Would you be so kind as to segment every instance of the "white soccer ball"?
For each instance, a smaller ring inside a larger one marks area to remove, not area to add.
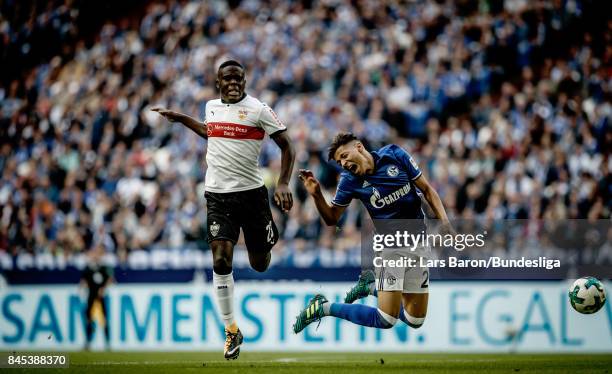
[[[597,312],[604,306],[606,299],[605,291],[602,283],[597,279],[593,277],[583,277],[576,280],[569,289],[569,298],[571,306],[580,313],[585,314],[591,314]]]

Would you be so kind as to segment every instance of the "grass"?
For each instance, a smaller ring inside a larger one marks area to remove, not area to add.
[[[212,373],[331,373],[335,374],[352,373],[412,373],[416,374],[441,373],[539,373],[612,373],[612,355],[546,354],[433,354],[361,353],[251,352],[243,352],[237,361],[225,361],[220,352],[73,352],[68,354],[70,359],[70,369],[48,369],[43,372],[70,373],[142,373],[146,374],[159,373],[207,372]],[[41,369],[29,369],[30,372],[41,373]],[[27,368],[10,372],[28,372]]]

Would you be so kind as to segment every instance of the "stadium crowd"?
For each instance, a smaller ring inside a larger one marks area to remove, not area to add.
[[[14,254],[22,251],[70,254],[101,246],[123,258],[132,250],[158,248],[206,248],[206,211],[203,199],[206,141],[148,110],[157,105],[202,117],[206,101],[218,97],[214,83],[218,64],[230,56],[243,62],[247,69],[247,92],[272,106],[287,126],[297,151],[296,168],[310,168],[323,183],[328,199],[333,195],[339,168],[325,159],[327,142],[339,131],[353,131],[371,150],[388,143],[400,144],[412,154],[435,187],[452,217],[487,219],[598,219],[610,217],[612,185],[610,80],[612,25],[591,1],[386,1],[247,1],[237,2],[166,1],[149,3],[137,29],[122,21],[105,24],[92,44],[75,38],[72,55],[52,58],[0,87],[0,249]],[[292,179],[296,203],[288,216],[274,211],[283,238],[274,250],[285,255],[297,251],[358,248],[365,210],[354,201],[339,228],[326,228],[296,177]],[[271,141],[265,143],[260,157],[267,186],[272,189],[281,166],[278,149]],[[17,46],[22,39],[12,37],[8,21],[0,17],[4,51]],[[70,30],[71,17],[57,17],[58,29]]]

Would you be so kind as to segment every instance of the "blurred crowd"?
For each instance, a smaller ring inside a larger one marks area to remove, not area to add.
[[[367,1],[244,1],[166,1],[149,3],[140,22],[115,22],[104,24],[92,44],[75,38],[70,56],[54,57],[0,87],[0,250],[69,254],[100,246],[124,259],[133,250],[159,248],[206,248],[206,209],[203,197],[206,142],[178,124],[170,124],[148,109],[159,105],[202,118],[206,101],[218,97],[214,84],[217,66],[228,57],[238,59],[247,67],[247,92],[272,106],[286,126],[297,150],[296,168],[310,168],[321,181],[329,200],[333,196],[339,168],[325,159],[327,143],[338,131],[353,131],[372,150],[389,143],[400,144],[412,154],[441,197],[450,216],[471,219],[609,219],[612,206],[611,108],[612,25],[597,1]],[[287,216],[273,209],[283,239],[274,249],[281,254],[332,249],[340,251],[359,247],[360,229],[367,215],[359,202],[352,203],[338,228],[326,228],[296,177],[292,180],[296,205]],[[267,186],[272,190],[280,169],[280,153],[269,139],[262,148],[261,163]],[[71,30],[71,11],[61,1],[53,25],[60,30]],[[10,22],[0,17],[4,48],[23,47],[23,40],[8,32]]]
[[[79,9],[70,7],[74,1],[57,0],[43,1],[21,0],[9,0],[0,2],[0,58],[3,68],[0,72],[1,81],[5,84],[11,79],[15,79],[23,70],[37,65],[44,61],[46,57],[62,53],[63,46],[68,47],[78,39],[77,21]]]

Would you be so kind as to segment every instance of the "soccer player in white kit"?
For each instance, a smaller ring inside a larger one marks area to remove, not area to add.
[[[278,231],[271,214],[267,191],[258,167],[258,158],[263,138],[267,133],[281,149],[281,172],[276,187],[274,197],[276,204],[285,212],[290,210],[294,202],[288,186],[294,162],[295,154],[284,125],[270,107],[245,92],[245,68],[236,60],[227,60],[219,66],[216,83],[221,98],[206,102],[205,121],[201,122],[184,114],[161,108],[152,108],[171,122],[180,122],[208,141],[206,160],[208,167],[205,180],[205,194],[207,205],[207,226],[208,238],[213,254],[213,281],[216,297],[225,325],[226,340],[224,352],[225,359],[237,359],[243,339],[233,316],[233,296],[234,282],[232,272],[233,249],[242,228],[251,266],[257,271],[262,272],[268,268],[271,257],[270,251],[278,239]]]

